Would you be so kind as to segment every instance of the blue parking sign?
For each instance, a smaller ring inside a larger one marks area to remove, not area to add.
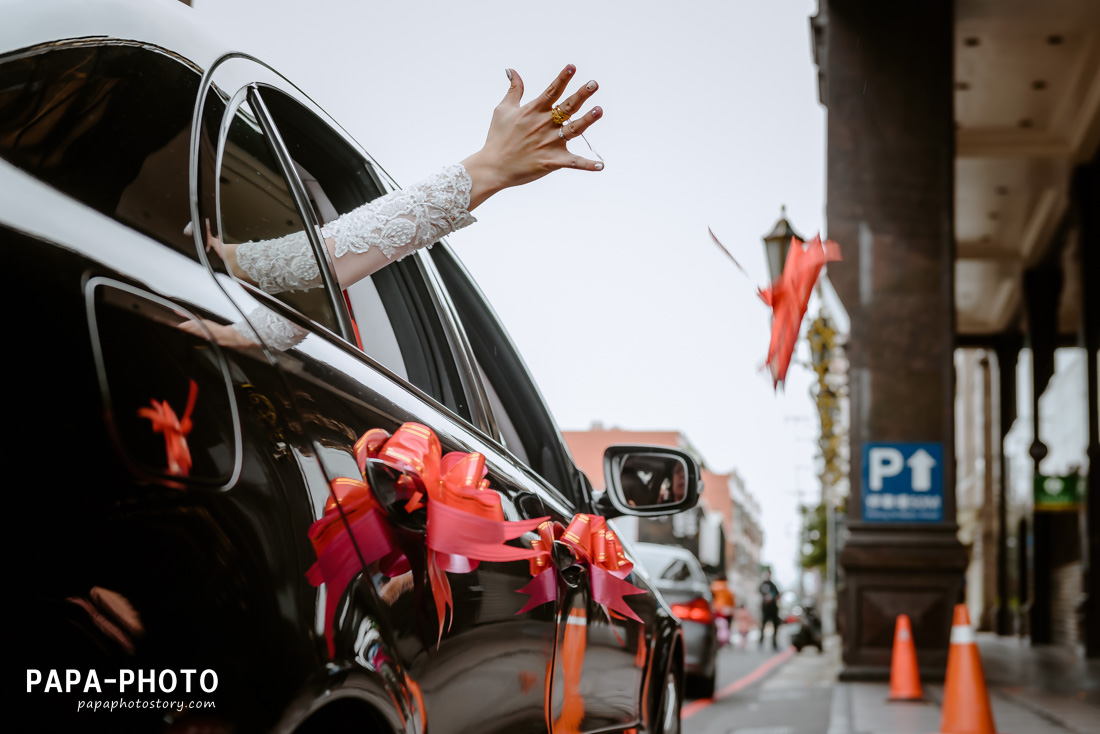
[[[934,523],[943,522],[943,447],[941,443],[869,443],[863,444],[862,459],[862,520],[869,522],[903,522]]]

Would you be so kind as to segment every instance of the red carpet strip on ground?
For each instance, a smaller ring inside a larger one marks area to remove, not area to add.
[[[769,659],[750,673],[734,681],[722,689],[711,699],[698,699],[687,705],[682,707],[681,720],[685,720],[714,703],[745,688],[760,680],[770,672],[793,656],[795,651],[793,647],[789,647],[781,653]]]

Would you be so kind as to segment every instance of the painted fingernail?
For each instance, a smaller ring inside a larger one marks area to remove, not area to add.
[[[598,171],[603,170],[604,165],[602,164],[604,163],[598,163],[594,164],[594,169]]]
[[[602,114],[602,109],[598,107],[597,107],[593,109],[591,113],[592,117],[597,118]]]
[[[568,75],[572,75],[576,70],[575,66],[574,66],[570,64],[566,68],[566,72]]]
[[[593,80],[594,81],[590,81],[586,86],[587,91],[593,91],[598,87],[597,83]]]
[[[506,75],[509,81],[513,80],[512,79],[513,73],[511,69],[510,68],[506,68]]]

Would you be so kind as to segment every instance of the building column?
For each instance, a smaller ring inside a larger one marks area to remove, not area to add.
[[[1100,236],[1100,159],[1095,158],[1089,165],[1078,168],[1074,175],[1073,193],[1079,220],[1080,285],[1081,301],[1080,305],[1081,317],[1080,341],[1087,353],[1087,381],[1089,438],[1087,452],[1089,467],[1087,478],[1086,533],[1088,552],[1087,562],[1085,624],[1086,657],[1100,659],[1100,414],[1100,397],[1098,393],[1097,353],[1100,348],[1100,296],[1095,285],[1100,281],[1100,257],[1095,244]]]
[[[997,605],[998,559],[995,551],[999,528],[997,511],[998,499],[994,486],[994,437],[996,433],[993,424],[992,366],[987,351],[979,361],[982,377],[982,419],[981,426],[983,467],[982,472],[982,506],[980,512],[981,550],[982,607],[977,629],[983,631],[994,631]]]
[[[1041,441],[1040,398],[1054,373],[1054,357],[1058,336],[1058,307],[1064,274],[1058,266],[1051,266],[1030,269],[1024,273],[1024,290],[1028,321],[1027,337],[1032,359],[1032,400],[1033,440],[1029,449],[1035,475],[1039,475],[1041,462],[1049,452],[1048,447]],[[1053,532],[1056,520],[1051,513],[1037,512],[1033,513],[1032,530],[1032,593],[1028,609],[1031,643],[1046,644],[1052,642],[1052,555]]]
[[[1008,480],[1007,461],[1004,450],[1004,442],[1017,416],[1016,396],[1017,390],[1017,363],[1021,344],[1018,339],[1001,339],[996,346],[998,373],[999,413],[999,478],[997,492],[997,600],[994,627],[997,635],[1011,635],[1013,631],[1013,621],[1009,598],[1008,540],[1011,531],[1008,525]],[[1021,545],[1018,552],[1026,554],[1026,547]]]
[[[923,672],[929,677],[944,676],[953,605],[960,601],[967,556],[956,536],[954,432],[954,168],[953,61],[954,16],[952,0],[821,0],[820,12],[813,22],[822,101],[828,108],[827,218],[830,238],[841,243],[846,261],[830,269],[830,278],[852,319],[848,345],[851,418],[851,492],[848,508],[849,537],[839,559],[846,579],[840,602],[844,624],[844,679],[887,679],[897,614],[909,614]],[[938,442],[943,448],[943,522],[905,524],[864,522],[862,515],[862,447],[867,442]],[[898,52],[903,48],[920,48],[920,54]]]

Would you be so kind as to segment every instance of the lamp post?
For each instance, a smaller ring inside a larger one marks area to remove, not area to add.
[[[830,367],[836,342],[835,331],[823,308],[821,313],[811,326],[808,334],[813,368],[818,378],[815,397],[821,423],[821,436],[820,445],[824,467],[820,476],[821,486],[821,502],[825,505],[826,521],[826,565],[822,616],[823,632],[826,636],[834,634],[836,630],[836,512],[835,485],[842,474],[837,465],[838,434],[836,420],[839,406],[837,391],[828,379]]]
[[[823,314],[818,317],[809,339],[813,368],[818,378],[818,389],[815,399],[822,421],[823,455],[825,452],[824,442],[832,433],[835,403],[835,393],[826,380],[833,347],[832,328]],[[826,507],[826,568],[824,581],[823,631],[827,636],[835,633],[836,597],[835,571],[836,567],[835,510],[832,485],[835,480],[830,474],[830,469],[827,465],[821,476],[821,501]],[[763,239],[770,280],[774,283],[782,273],[792,238],[804,241],[794,230],[787,218],[785,204],[781,208],[780,217],[771,230]],[[803,532],[805,529],[805,517],[803,512]],[[827,406],[822,401],[830,401]]]
[[[785,205],[781,205],[780,216],[769,233],[763,236],[766,260],[770,283],[776,282],[782,273],[785,262],[792,238],[802,239],[793,229],[788,221]],[[802,566],[802,553],[806,530],[806,521],[803,505],[802,490],[798,487],[798,494],[800,521],[798,549],[796,560],[798,572],[798,590],[799,602],[801,605],[804,592],[804,570]]]
[[[781,208],[780,217],[770,232],[763,237],[770,282],[775,282],[782,272],[792,237],[803,240],[793,229],[787,218],[785,204]]]

